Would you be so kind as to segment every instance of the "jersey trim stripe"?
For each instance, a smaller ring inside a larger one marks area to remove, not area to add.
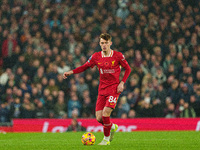
[[[114,52],[113,51],[112,49],[111,52],[110,57],[112,57]]]
[[[112,49],[109,55],[110,56],[106,56],[108,57],[112,57],[114,52],[113,51]],[[104,52],[103,51],[101,52],[102,58],[105,57],[107,57],[102,53]]]

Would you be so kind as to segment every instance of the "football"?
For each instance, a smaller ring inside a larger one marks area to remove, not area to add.
[[[81,140],[84,146],[85,145],[94,145],[96,140],[96,139],[93,133],[89,132],[87,132],[83,134]]]

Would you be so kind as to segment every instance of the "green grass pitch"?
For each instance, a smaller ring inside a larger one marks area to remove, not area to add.
[[[93,133],[96,137],[96,143],[91,146],[86,146],[82,145],[81,141],[81,137],[84,132],[76,132],[54,133],[14,133],[0,134],[0,149],[3,150],[87,150],[105,150],[103,149],[112,150],[167,150],[171,150],[175,149],[180,150],[200,150],[200,133],[193,131],[170,131],[158,132],[160,131],[152,132],[146,132],[144,131],[140,132],[117,132],[114,139],[111,143],[111,145],[103,146],[99,146],[98,143],[103,139],[103,133],[101,132]]]

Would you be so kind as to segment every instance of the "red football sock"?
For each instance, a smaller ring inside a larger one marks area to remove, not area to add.
[[[98,122],[103,125],[103,120],[99,121]]]
[[[107,136],[105,137],[110,136],[110,132],[112,125],[112,123],[110,121],[110,117],[106,117],[102,116],[104,128],[104,135]]]

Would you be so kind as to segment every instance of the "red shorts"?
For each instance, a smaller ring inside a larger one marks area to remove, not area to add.
[[[98,96],[96,104],[96,111],[103,110],[104,107],[109,107],[115,109],[117,102],[118,98],[120,94],[115,94],[117,95],[111,95],[107,96],[99,95]]]

